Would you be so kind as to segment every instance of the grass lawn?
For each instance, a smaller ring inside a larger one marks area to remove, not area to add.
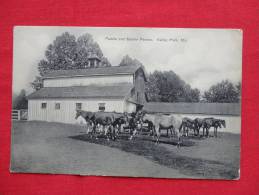
[[[76,174],[82,174],[82,170],[84,170],[83,174],[112,175],[133,175],[138,174],[139,176],[168,177],[205,178],[222,179],[235,179],[239,177],[240,138],[240,134],[220,133],[218,138],[199,138],[193,137],[185,138],[181,148],[176,148],[176,140],[163,136],[159,145],[155,144],[151,137],[147,135],[139,135],[133,140],[128,140],[128,135],[124,134],[120,135],[118,140],[114,141],[108,141],[104,138],[92,139],[84,133],[84,129],[78,126],[65,124],[41,122],[13,122],[12,137],[12,151],[11,170],[18,172],[52,172],[61,173],[67,170],[65,173]],[[105,161],[111,161],[114,166],[108,164],[109,171],[104,164],[100,156],[105,156]],[[170,170],[177,170],[169,174]]]

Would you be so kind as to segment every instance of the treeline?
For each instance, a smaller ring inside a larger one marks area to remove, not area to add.
[[[196,87],[195,89],[191,88],[191,86],[181,79],[177,74],[172,71],[156,71],[149,75],[148,81],[146,85],[146,90],[149,101],[162,102],[199,102],[200,100],[200,92]]]
[[[165,71],[163,72],[159,71],[155,71],[149,75],[149,78],[146,87],[147,96],[149,101],[160,102],[207,102],[211,103],[215,102],[222,103],[236,103],[240,102],[241,96],[241,83],[236,84],[236,85],[228,80],[224,80],[212,86],[202,94],[199,89],[195,88],[191,88],[191,86],[181,79],[177,74],[172,71]]]

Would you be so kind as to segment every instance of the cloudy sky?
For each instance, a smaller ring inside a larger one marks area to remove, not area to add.
[[[14,28],[14,44],[13,67],[13,92],[18,93],[21,89],[25,89],[30,92],[31,90],[30,83],[38,73],[37,70],[37,65],[40,60],[44,58],[44,53],[48,44],[52,43],[56,36],[60,35],[64,32],[69,32],[77,37],[85,33],[89,33],[93,35],[94,40],[98,42],[103,52],[104,56],[106,56],[113,66],[118,65],[124,55],[128,54],[130,57],[135,58],[142,62],[149,73],[155,70],[172,70],[193,87],[199,88],[202,92],[212,85],[224,79],[228,79],[236,83],[241,80],[242,62],[242,32],[239,30],[194,29],[166,28],[104,28],[74,27],[23,27],[19,26]]]

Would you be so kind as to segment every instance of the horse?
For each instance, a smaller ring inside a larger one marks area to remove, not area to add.
[[[126,125],[129,130],[130,134],[129,140],[132,140],[137,134],[139,129],[141,129],[140,123],[139,120],[139,115],[136,113],[134,112],[130,114],[125,114],[125,121],[126,119],[125,127],[126,129]]]
[[[222,128],[222,125],[225,129],[226,128],[226,124],[225,120],[218,119],[214,119],[213,122],[212,126],[214,127],[214,136],[217,137],[217,130],[218,128]]]
[[[94,115],[95,113],[94,112],[79,110],[77,110],[76,113],[75,119],[76,119],[80,116],[81,116],[87,120],[87,121],[91,119]]]
[[[76,120],[76,124],[79,124],[81,126],[86,127],[86,134],[90,134],[91,136],[92,139],[93,137],[93,133],[94,135],[93,128],[94,130],[93,124],[90,120],[86,120],[82,115],[78,114],[77,113]]]
[[[113,115],[114,113],[114,119],[113,126],[115,129],[117,135],[119,135],[124,129],[126,125],[127,121],[127,113],[115,113],[114,111]]]
[[[191,119],[187,117],[185,117],[182,119],[183,133],[186,134],[184,135],[188,137],[189,135],[189,131],[191,128],[194,132],[194,135],[198,135],[195,133],[197,132],[195,127],[195,123],[194,120]]]
[[[196,118],[192,121],[194,121],[194,126],[197,132],[198,137],[199,135],[200,128],[202,128],[203,124],[203,119],[201,118]]]
[[[206,131],[206,137],[209,137],[209,130],[213,125],[215,119],[212,117],[208,118],[204,118],[203,121],[203,125],[202,123],[203,127],[203,138],[205,134],[205,129]]]
[[[110,136],[112,140],[116,140],[116,137],[113,124],[115,120],[115,118],[114,113],[102,112],[95,112],[93,116],[89,119],[95,124],[95,127],[99,125],[101,125],[103,130],[106,133],[104,133],[107,138],[108,141]]]
[[[142,123],[146,121],[152,122],[153,126],[154,124],[154,129],[156,133],[157,138],[156,139],[156,143],[159,144],[160,134],[160,130],[163,129],[170,129],[174,130],[175,134],[176,134],[178,139],[177,143],[177,147],[180,147],[181,138],[182,134],[181,130],[182,128],[182,117],[179,115],[171,114],[171,115],[153,114],[148,114],[144,113],[142,117]]]

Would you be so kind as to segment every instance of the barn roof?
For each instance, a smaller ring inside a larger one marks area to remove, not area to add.
[[[221,115],[240,115],[240,113],[241,107],[239,103],[171,103],[153,102],[149,102],[144,105],[144,110],[151,113],[169,113],[190,114],[202,114]]]
[[[130,91],[133,87],[133,85],[129,84],[119,84],[121,85],[105,86],[98,86],[94,85],[86,86],[61,87],[45,87],[31,94],[26,98],[30,99],[34,99],[55,98],[125,98],[130,92]]]
[[[42,77],[45,78],[53,78],[62,77],[89,76],[109,75],[128,74],[133,74],[138,70],[141,68],[143,71],[146,78],[144,67],[142,66],[111,66],[109,67],[104,67],[92,68],[82,69],[64,70],[57,70],[51,71],[47,73]]]

